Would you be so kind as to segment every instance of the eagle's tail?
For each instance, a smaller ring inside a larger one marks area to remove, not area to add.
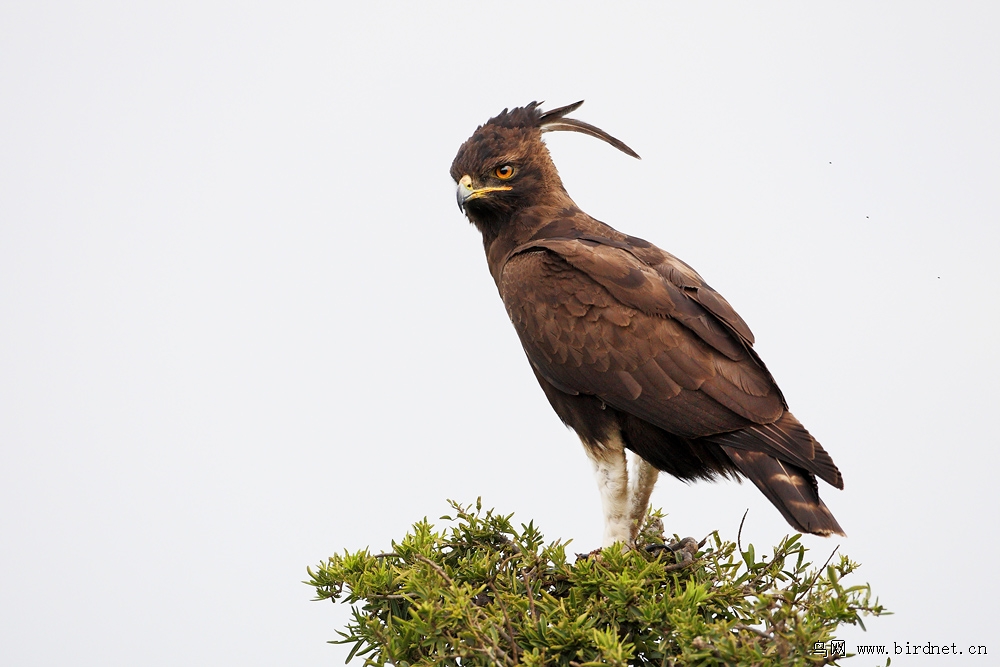
[[[724,450],[743,474],[753,482],[781,513],[791,526],[799,531],[827,536],[831,534],[845,535],[844,531],[819,496],[815,476],[800,467],[780,460],[767,454],[723,445]]]
[[[790,524],[799,531],[823,535],[844,534],[839,524],[820,498],[818,493],[817,476],[837,488],[843,489],[843,477],[830,456],[790,412],[785,411],[778,420],[769,424],[755,424],[735,431],[709,436],[703,439],[720,446],[739,471],[753,482],[782,514]]]

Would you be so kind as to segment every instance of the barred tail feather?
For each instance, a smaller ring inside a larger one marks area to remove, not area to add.
[[[826,536],[832,534],[845,535],[842,528],[819,496],[816,479],[812,474],[799,467],[779,460],[764,453],[735,448],[723,445],[723,449],[743,475],[750,479],[781,513],[789,524],[798,531]]]

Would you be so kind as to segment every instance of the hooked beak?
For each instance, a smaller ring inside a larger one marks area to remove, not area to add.
[[[486,196],[490,193],[494,192],[511,190],[512,186],[493,186],[478,188],[474,188],[470,175],[463,175],[457,185],[457,202],[461,211],[465,212],[465,205],[468,201]]]

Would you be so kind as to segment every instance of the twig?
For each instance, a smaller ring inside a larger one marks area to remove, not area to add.
[[[493,649],[485,648],[485,652],[496,662],[500,662],[497,656],[503,657],[503,663],[516,664],[516,660],[512,660],[511,656],[505,651],[503,651],[492,637],[484,637],[483,634],[475,630],[476,623],[476,619],[469,619],[472,628],[474,633],[479,640],[485,644],[484,639],[488,639]],[[447,574],[441,566],[421,554],[414,554],[415,558],[431,566],[450,586],[455,587],[454,581]],[[515,652],[518,653],[517,644],[512,642],[512,646]]]
[[[514,660],[515,664],[520,663],[520,653],[518,645],[514,638],[514,632],[507,609],[506,605],[499,595],[495,599],[495,603],[499,604],[501,610],[503,614],[506,627],[506,631],[503,631],[509,641],[514,652]]]
[[[529,574],[527,569],[521,569],[522,579],[524,582],[531,615],[533,619],[537,621],[537,614],[534,603],[533,596],[533,590],[529,581]]]
[[[733,626],[735,629],[744,630],[751,632],[766,640],[773,640],[773,631],[769,632],[760,630],[751,626],[746,625],[742,623],[739,623]]]
[[[803,596],[812,589],[816,581],[829,564],[833,557],[839,549],[839,545],[837,545],[831,553],[822,567],[816,570],[808,585],[794,598],[792,604],[797,604],[802,597]]]
[[[415,554],[415,558],[431,566],[449,585],[454,586],[454,582],[438,564],[420,554]]]
[[[496,567],[498,573],[503,570],[507,563],[514,559],[520,555],[515,553],[508,556],[499,561]]]
[[[749,511],[748,507],[741,520],[738,532],[737,541],[738,547],[741,554],[744,552],[741,545],[741,535],[745,520],[747,515]]]
[[[490,636],[489,640],[493,648],[492,654],[487,647],[486,652],[496,663],[500,663],[500,661],[497,657],[498,653],[502,657],[504,662],[510,664],[515,665],[517,664],[506,651],[503,651],[492,636]],[[516,644],[515,649],[516,651]]]

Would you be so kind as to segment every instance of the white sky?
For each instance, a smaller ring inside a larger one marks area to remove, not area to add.
[[[641,3],[611,10],[595,4],[452,3],[427,6],[318,3],[5,3],[0,8],[0,652],[8,665],[341,664],[348,648],[329,646],[348,609],[310,601],[305,568],[342,549],[383,548],[417,519],[445,514],[447,498],[496,506],[587,552],[601,541],[599,500],[586,457],[539,391],[487,272],[479,235],[458,212],[447,168],[463,139],[500,109],[543,99],[551,107],[587,99],[576,115],[622,139],[644,157],[639,162],[583,135],[546,135],[568,189],[583,209],[623,231],[648,239],[690,263],[741,312],[794,412],[833,454],[847,487],[822,491],[850,538],[806,540],[821,563],[835,546],[863,563],[854,583],[869,582],[894,614],[844,636],[850,643],[984,644],[1000,654],[996,633],[997,467],[1000,174],[1000,20],[994,3]],[[751,508],[742,539],[763,549],[790,529],[752,484],[684,484],[664,478],[652,498],[669,513],[667,531],[700,537],[715,529],[734,539],[743,510]],[[895,656],[894,667],[947,661]]]

